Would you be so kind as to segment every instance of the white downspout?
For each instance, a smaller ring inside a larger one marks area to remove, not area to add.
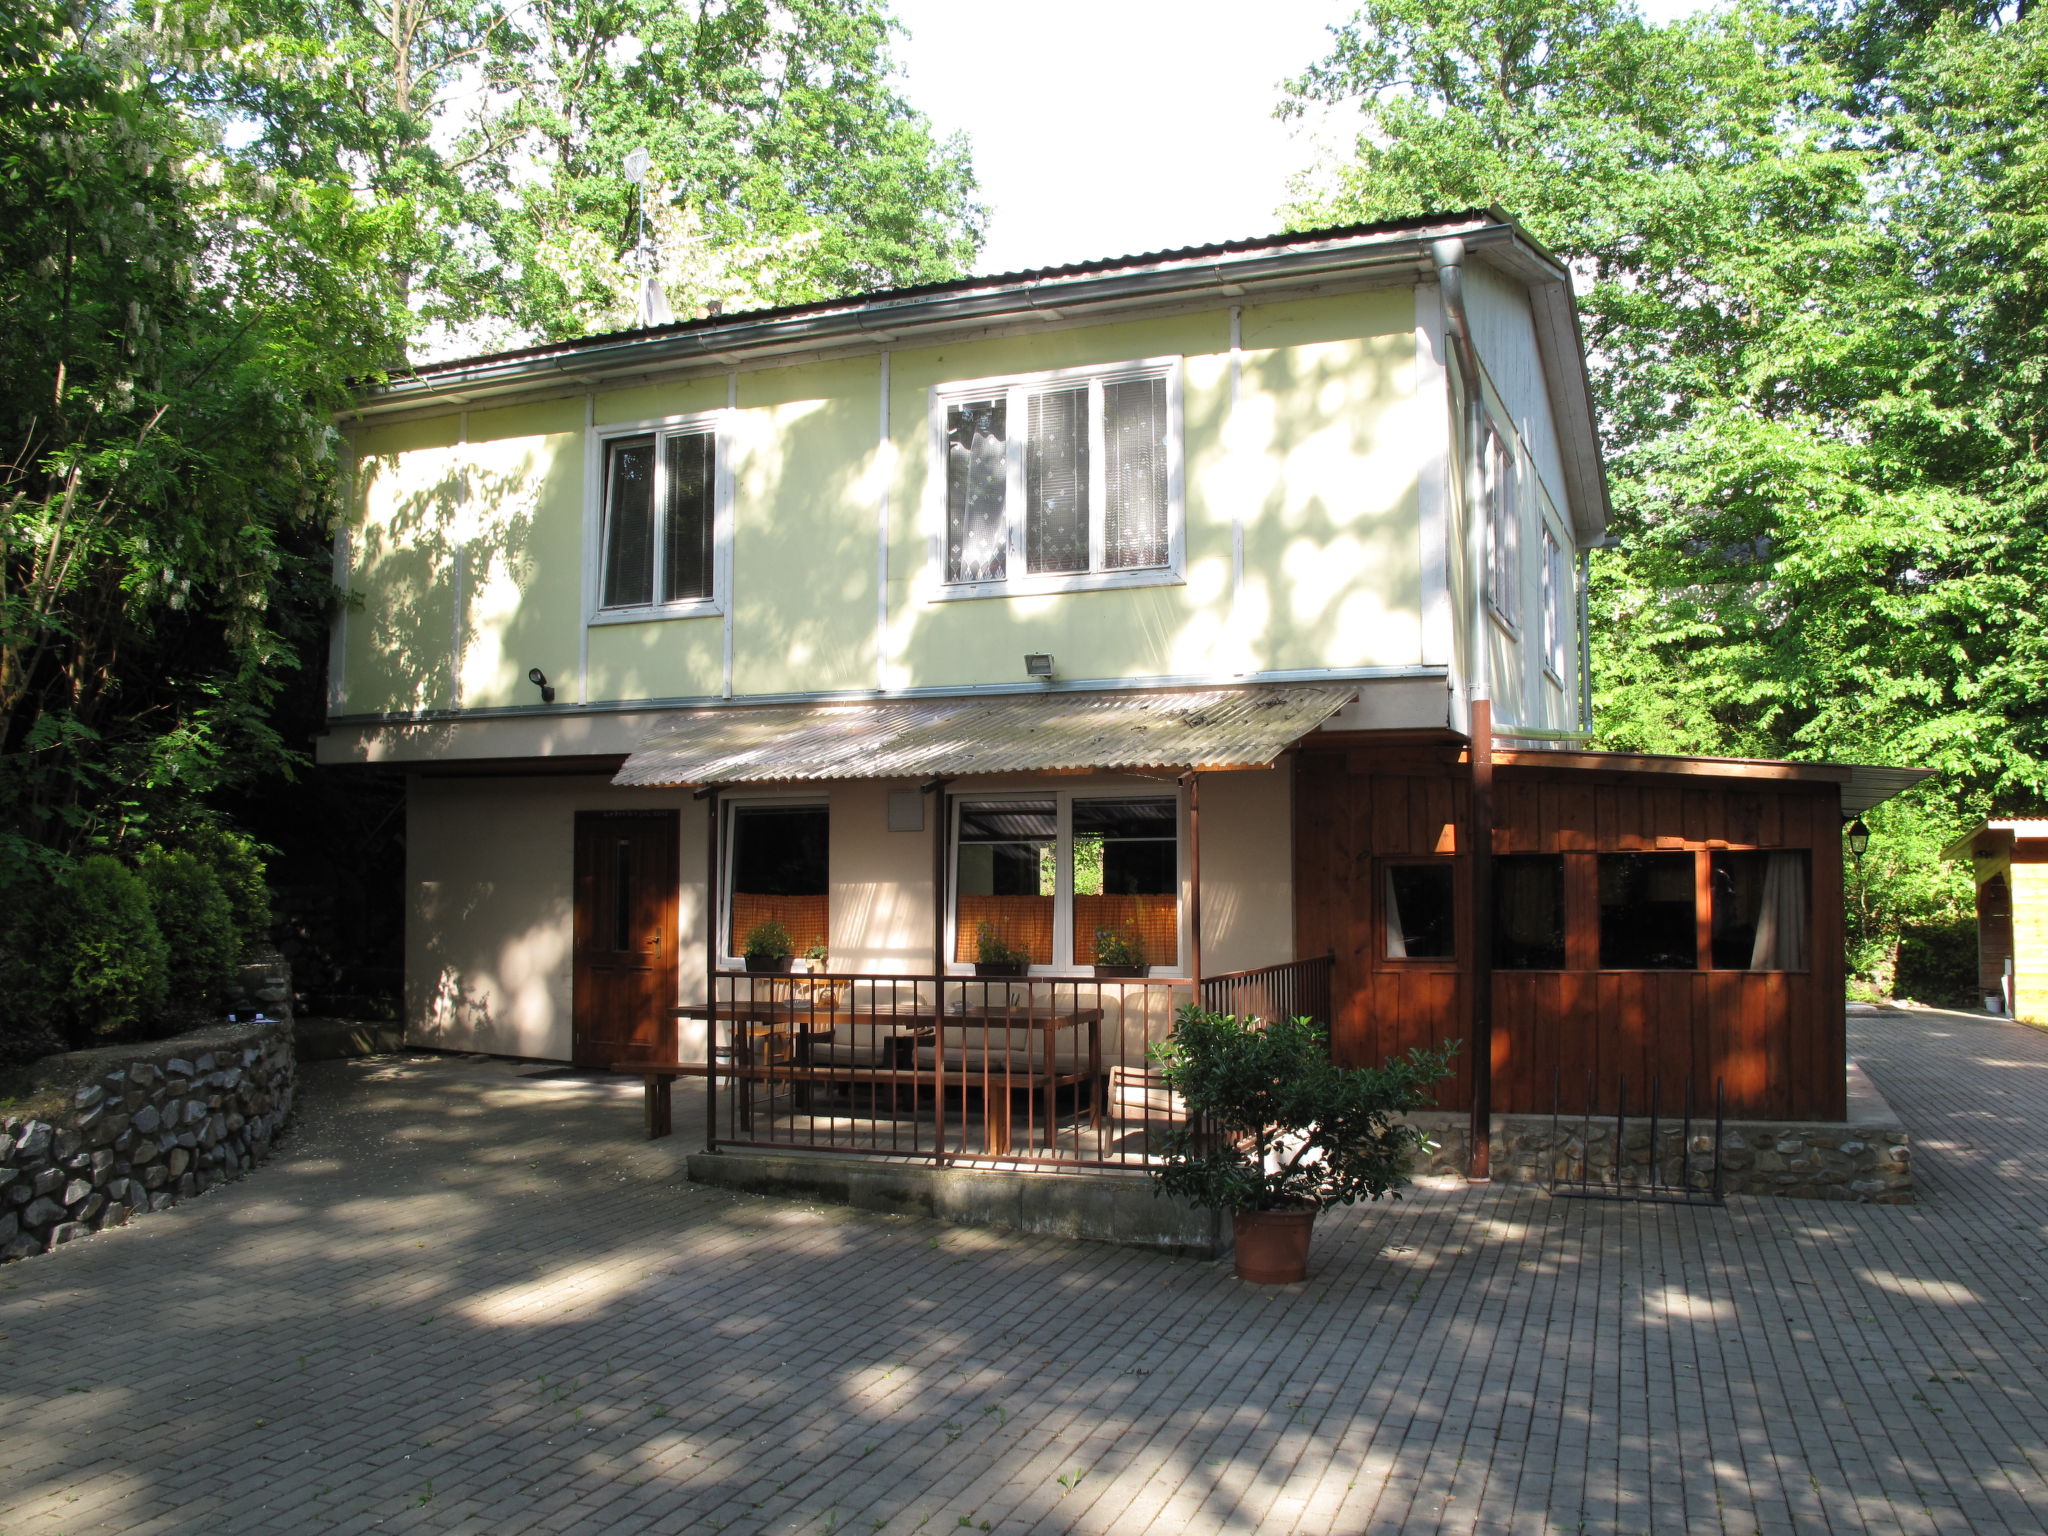
[[[1469,610],[1468,653],[1463,686],[1465,715],[1469,729],[1473,701],[1490,701],[1490,649],[1486,632],[1483,595],[1486,523],[1484,512],[1481,451],[1484,438],[1484,408],[1480,368],[1470,334],[1462,290],[1463,240],[1453,237],[1432,242],[1431,251],[1443,300],[1446,327],[1464,384],[1460,506],[1464,515],[1466,583]]]

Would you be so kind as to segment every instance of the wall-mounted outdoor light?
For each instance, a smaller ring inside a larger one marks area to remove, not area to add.
[[[1028,677],[1044,681],[1051,681],[1054,676],[1054,657],[1048,653],[1029,653],[1024,658],[1025,670]]]
[[[1867,849],[1870,839],[1870,830],[1859,816],[1848,827],[1846,833],[1846,844],[1851,854],[1859,861]]]
[[[529,668],[528,681],[540,688],[543,703],[552,704],[555,700],[556,692],[553,686],[549,684],[545,675],[539,667]]]

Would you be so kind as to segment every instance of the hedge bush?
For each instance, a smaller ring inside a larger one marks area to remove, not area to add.
[[[113,857],[102,854],[85,857],[55,880],[42,928],[40,981],[30,987],[75,1047],[88,1045],[103,1037],[127,1033],[158,1016],[168,994],[170,970],[167,947],[154,914],[150,890],[143,880]]]
[[[147,887],[155,924],[166,946],[169,995],[185,1011],[210,1011],[242,956],[242,938],[233,905],[212,869],[191,852],[152,846],[141,862],[141,875]]]
[[[177,842],[211,871],[227,901],[240,942],[238,960],[270,940],[271,909],[263,851],[258,843],[246,834],[216,825],[200,825],[186,832]]]

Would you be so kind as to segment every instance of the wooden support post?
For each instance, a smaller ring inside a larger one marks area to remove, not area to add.
[[[1491,953],[1493,941],[1493,736],[1490,699],[1476,698],[1470,704],[1471,824],[1471,893],[1470,954],[1465,970],[1471,990],[1470,1078],[1471,1082],[1468,1177],[1473,1183],[1490,1181],[1490,1155],[1493,1010]]]
[[[1188,970],[1192,986],[1192,1000],[1198,1008],[1202,1000],[1202,898],[1199,796],[1199,774],[1191,769],[1181,779],[1187,788],[1190,852],[1190,898]]]

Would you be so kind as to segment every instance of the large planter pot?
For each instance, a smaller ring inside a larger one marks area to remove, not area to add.
[[[1142,978],[1150,967],[1146,964],[1106,964],[1098,963],[1093,966],[1093,974],[1096,979]]]
[[[1305,1280],[1312,1228],[1316,1213],[1313,1208],[1262,1211],[1242,1210],[1233,1212],[1235,1274],[1242,1280],[1263,1284],[1288,1284]]]
[[[1020,978],[1026,974],[1026,962],[974,962],[974,973],[976,977]]]
[[[750,973],[766,973],[785,974],[791,971],[794,956],[762,956],[748,955],[743,957],[745,970]]]

